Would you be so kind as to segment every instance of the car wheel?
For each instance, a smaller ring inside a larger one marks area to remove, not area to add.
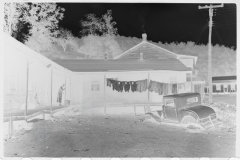
[[[197,123],[199,122],[192,116],[188,115],[186,116],[184,116],[181,122],[182,126],[188,128],[195,128],[193,129],[198,128],[202,129],[201,125]]]

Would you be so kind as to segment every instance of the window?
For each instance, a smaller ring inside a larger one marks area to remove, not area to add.
[[[198,97],[191,97],[193,98],[188,98],[187,100],[187,104],[197,103],[198,101]]]
[[[99,91],[99,87],[100,89],[99,84],[94,83],[94,84],[91,85],[91,91]]]
[[[175,107],[175,104],[173,99],[168,99],[170,100],[165,100],[165,106],[173,108],[171,107]]]

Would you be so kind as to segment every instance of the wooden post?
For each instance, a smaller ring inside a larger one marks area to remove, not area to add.
[[[13,120],[11,115],[9,118],[9,136],[11,137],[13,133]]]
[[[29,73],[29,60],[27,60],[26,69],[26,91],[25,104],[25,116],[27,116],[27,112],[28,102],[28,87]]]
[[[149,94],[150,94],[148,89],[148,103],[149,103],[149,99],[150,95]],[[149,83],[150,79],[149,81],[149,72],[148,75],[148,82],[147,80],[149,86],[150,81]]]
[[[51,66],[51,102],[50,109],[52,112],[52,88],[53,74],[53,68]]]
[[[66,88],[66,74],[65,77],[65,103],[64,101],[65,104],[65,108],[67,106],[66,103],[66,97],[67,93]]]
[[[148,98],[147,111],[150,111],[150,104],[149,106],[150,98],[150,94],[148,89]],[[148,85],[150,82],[150,76],[148,72]],[[146,115],[146,109],[144,105],[144,110]]]
[[[134,116],[136,119],[136,106],[134,104]]]
[[[193,86],[192,79],[193,75],[192,77],[193,71],[192,69],[191,76],[191,92],[193,92]]]
[[[105,99],[106,93],[106,75],[104,73],[104,113],[106,116],[106,103]]]

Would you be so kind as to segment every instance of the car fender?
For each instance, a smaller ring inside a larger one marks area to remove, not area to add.
[[[192,112],[194,112],[199,118],[200,119],[205,118],[211,115],[211,114],[215,114],[216,112],[211,108],[206,106],[200,105],[198,106],[196,106],[185,109]]]

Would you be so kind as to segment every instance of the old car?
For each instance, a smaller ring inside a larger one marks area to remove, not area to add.
[[[205,129],[213,127],[221,123],[217,120],[217,116],[215,111],[210,107],[202,105],[201,100],[201,95],[198,93],[180,93],[182,94],[167,95],[163,97],[163,100],[164,104],[162,110],[162,117],[163,121],[168,122],[180,123],[180,124],[188,126],[191,125],[199,126],[200,128]]]

